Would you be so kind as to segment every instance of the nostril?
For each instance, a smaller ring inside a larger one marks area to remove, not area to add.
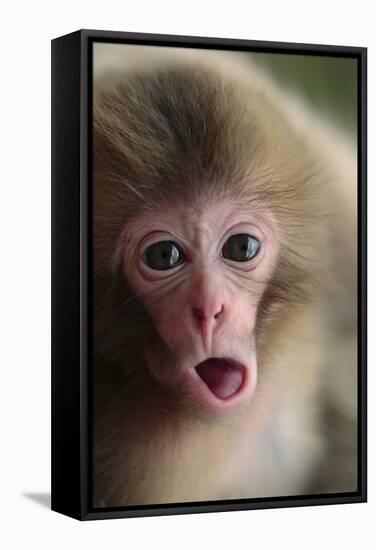
[[[220,310],[214,315],[214,319],[218,320],[217,319],[219,318],[223,311],[223,305],[222,305]]]
[[[205,316],[203,310],[198,308],[192,308],[193,313],[196,318],[200,321],[201,321],[205,319]]]

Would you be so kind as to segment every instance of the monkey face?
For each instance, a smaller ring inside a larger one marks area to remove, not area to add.
[[[204,206],[196,204],[171,206],[142,216],[125,228],[120,239],[118,250],[124,276],[146,308],[154,324],[157,337],[145,342],[144,357],[151,376],[164,386],[178,393],[192,407],[212,415],[221,414],[236,408],[250,399],[256,388],[257,374],[256,342],[255,337],[258,306],[275,264],[277,253],[277,231],[270,214],[253,206],[248,208],[222,201],[212,201]]]

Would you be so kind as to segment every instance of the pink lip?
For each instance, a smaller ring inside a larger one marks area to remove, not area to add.
[[[200,378],[206,385],[213,395],[220,400],[226,400],[231,398],[239,392],[244,383],[245,375],[245,367],[235,360],[227,358],[210,358],[196,365],[195,369]]]

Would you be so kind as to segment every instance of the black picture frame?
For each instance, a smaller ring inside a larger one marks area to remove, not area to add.
[[[367,48],[177,36],[90,30],[81,30],[52,40],[52,509],[77,519],[84,520],[270,508],[365,502],[367,497],[367,441],[366,305],[366,204],[367,120]],[[90,364],[92,304],[90,300],[91,286],[91,185],[92,59],[91,50],[93,42],[103,42],[245,51],[304,54],[337,57],[350,57],[357,60],[358,68],[358,352],[358,491],[351,493],[248,499],[225,501],[151,505],[117,508],[94,509],[91,505],[91,391],[91,375]]]

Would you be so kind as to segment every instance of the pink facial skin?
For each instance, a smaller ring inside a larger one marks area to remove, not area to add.
[[[209,415],[219,415],[233,410],[251,399],[257,384],[257,362],[254,336],[258,305],[274,267],[278,250],[277,230],[272,215],[255,205],[246,208],[224,201],[198,205],[181,205],[148,214],[124,229],[118,248],[125,277],[146,306],[159,334],[158,342],[145,345],[145,360],[152,376],[164,386],[178,392],[191,407]],[[157,271],[146,264],[145,252],[151,245],[162,241],[175,242],[182,254],[183,261],[174,267]],[[248,234],[261,243],[258,253],[249,261],[234,261],[223,256],[224,245],[232,235]]]

